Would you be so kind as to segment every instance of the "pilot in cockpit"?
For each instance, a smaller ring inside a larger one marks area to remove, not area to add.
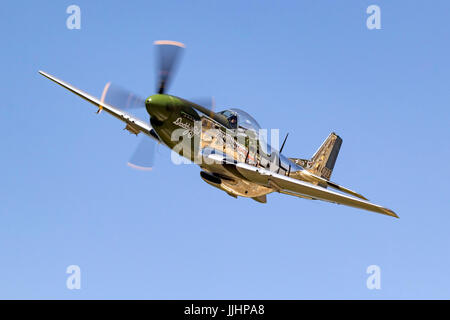
[[[233,114],[229,118],[228,116],[228,121],[230,126],[232,129],[236,129],[237,127],[237,116]]]

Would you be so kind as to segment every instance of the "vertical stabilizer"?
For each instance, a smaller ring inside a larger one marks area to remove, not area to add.
[[[313,156],[309,162],[307,169],[314,174],[326,179],[329,180],[330,178],[343,140],[339,136],[333,132],[327,138]]]

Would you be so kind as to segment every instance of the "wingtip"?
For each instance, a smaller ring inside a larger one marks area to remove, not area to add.
[[[399,216],[393,211],[389,209],[385,208],[384,209],[384,210],[386,214],[395,218],[399,219]]]

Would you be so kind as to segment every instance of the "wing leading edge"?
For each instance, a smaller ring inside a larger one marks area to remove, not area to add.
[[[246,180],[271,188],[279,192],[303,198],[316,199],[363,209],[370,211],[375,212],[394,217],[400,218],[391,210],[365,200],[356,198],[333,191],[299,180],[275,173],[265,169],[256,167],[243,163],[236,163],[230,162],[216,154],[213,154],[208,156],[216,161],[221,161],[226,166],[233,166]]]
[[[40,74],[56,83],[61,86],[93,104],[98,107],[104,110],[116,118],[126,123],[127,127],[131,127],[133,131],[138,133],[141,132],[145,134],[159,142],[161,141],[158,136],[150,124],[135,117],[119,109],[101,101],[100,99],[81,90],[64,81],[61,80],[43,71],[39,71]]]

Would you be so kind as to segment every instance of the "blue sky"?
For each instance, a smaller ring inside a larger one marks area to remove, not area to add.
[[[133,1],[132,5],[122,1],[4,1],[0,14],[2,76],[0,80],[2,108],[0,176],[0,298],[57,299],[343,299],[450,298],[449,172],[450,30],[448,1],[308,1]],[[201,181],[198,166],[177,166],[170,162],[170,153],[163,146],[157,147],[156,166],[152,172],[135,171],[125,166],[139,139],[125,132],[122,123],[104,113],[97,115],[93,106],[38,75],[40,68],[98,96],[108,80],[147,96],[155,92],[154,40],[169,39],[183,42],[188,46],[170,93],[186,98],[213,95],[219,106],[242,108],[252,114],[263,127],[281,128],[281,134],[290,133],[284,152],[290,157],[310,157],[330,131],[336,131],[344,140],[332,179],[367,196],[370,200],[396,210],[400,220],[360,210],[276,194],[269,195],[266,206],[245,198],[234,199]],[[67,290],[65,272],[68,265],[80,265],[82,290]],[[73,3],[81,7],[81,30],[66,29],[66,8]],[[366,267],[375,264],[381,267],[381,290],[366,289]],[[382,30],[368,30],[366,8],[372,4],[380,5]]]

